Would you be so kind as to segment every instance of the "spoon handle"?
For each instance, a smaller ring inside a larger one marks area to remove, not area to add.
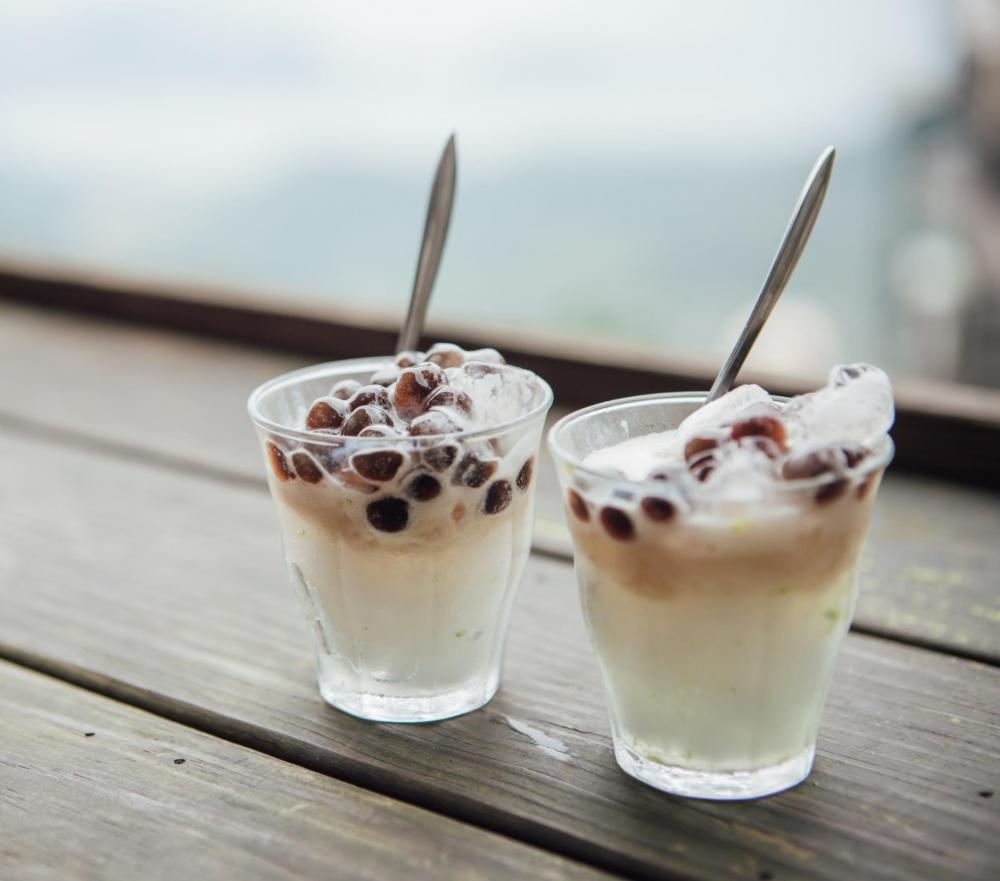
[[[401,330],[396,347],[397,352],[415,349],[422,332],[428,303],[438,270],[448,231],[456,183],[456,160],[455,137],[452,133],[445,147],[437,168],[430,196],[420,252],[416,270],[408,313]]]
[[[792,217],[752,311],[735,345],[715,381],[706,399],[706,404],[728,392],[760,332],[793,272],[804,249],[816,220],[828,186],[835,156],[834,147],[827,147],[819,157],[803,189]]]

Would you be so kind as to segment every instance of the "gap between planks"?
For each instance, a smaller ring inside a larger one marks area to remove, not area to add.
[[[460,877],[470,879],[544,877],[550,881],[614,879],[585,865],[384,796],[153,715],[22,666],[0,662],[0,715],[9,716],[0,763],[0,811],[6,836],[0,847],[0,875],[5,879],[131,879],[140,876],[154,881],[183,878],[283,880],[328,879],[334,866],[339,877],[385,879]]]
[[[266,697],[266,690],[245,705],[215,704],[220,696],[210,689],[197,702],[190,699],[190,689],[172,690],[169,676],[152,675],[132,674],[141,655],[127,651],[108,667],[99,648],[87,663],[75,652],[62,652],[58,638],[51,644],[60,620],[58,613],[50,624],[42,627],[37,633],[54,652],[23,642],[15,626],[7,642],[24,646],[10,652],[37,663],[47,663],[61,675],[85,676],[84,685],[114,689],[130,700],[151,701],[155,712],[163,701],[174,703],[174,712],[191,714],[194,707],[209,707],[195,723],[223,727],[222,735],[232,730],[243,737],[254,734],[250,742],[260,750],[294,749],[306,759],[306,766],[324,769],[332,776],[351,773],[351,779],[370,788],[392,787],[386,794],[426,806],[445,805],[439,812],[453,817],[455,812],[468,821],[525,840],[538,833],[541,845],[555,851],[566,843],[566,852],[593,865],[606,865],[636,877],[686,877],[699,870],[697,877],[719,877],[727,862],[720,865],[715,853],[733,854],[755,866],[754,878],[758,870],[771,868],[775,863],[786,868],[783,878],[806,877],[795,863],[815,856],[811,848],[842,865],[837,876],[849,863],[852,850],[842,850],[849,845],[871,855],[872,841],[881,849],[892,844],[898,848],[896,855],[906,867],[911,842],[903,840],[916,833],[886,825],[897,817],[878,813],[867,816],[868,822],[842,845],[839,833],[844,817],[858,817],[860,809],[881,811],[896,782],[907,783],[899,805],[908,811],[949,834],[939,842],[940,850],[921,849],[919,859],[928,860],[928,866],[939,866],[939,855],[949,853],[958,860],[958,842],[965,842],[965,826],[954,822],[959,815],[975,821],[974,828],[983,833],[979,800],[970,812],[966,794],[953,790],[952,777],[939,775],[932,781],[937,795],[946,792],[947,822],[922,816],[926,791],[915,784],[925,779],[919,769],[936,767],[938,728],[928,726],[926,702],[939,694],[945,701],[948,690],[924,691],[924,678],[910,676],[907,699],[922,716],[921,724],[899,729],[921,739],[925,731],[936,732],[934,737],[913,747],[923,760],[911,769],[906,752],[898,756],[878,755],[881,765],[876,769],[877,785],[869,786],[853,775],[871,767],[870,752],[886,739],[880,729],[906,710],[896,699],[897,687],[894,674],[914,666],[936,674],[930,678],[940,687],[945,679],[958,686],[957,675],[995,676],[995,672],[984,667],[981,674],[958,668],[963,662],[931,652],[916,652],[884,641],[852,636],[850,655],[856,665],[859,653],[885,655],[885,663],[873,667],[871,683],[883,684],[878,708],[874,705],[865,671],[851,679],[855,686],[850,702],[843,702],[828,724],[833,748],[819,769],[811,786],[824,786],[824,798],[817,799],[811,788],[804,788],[775,800],[741,808],[680,804],[673,800],[654,797],[654,793],[624,779],[609,760],[606,742],[579,744],[580,760],[575,779],[563,782],[563,766],[554,768],[533,754],[522,755],[516,744],[509,750],[501,737],[494,737],[486,731],[496,725],[506,732],[502,712],[513,710],[522,718],[553,719],[548,693],[528,684],[538,681],[533,671],[527,677],[525,664],[515,662],[511,680],[516,690],[500,697],[495,710],[467,716],[437,730],[438,737],[413,730],[409,733],[380,731],[383,726],[366,727],[362,735],[357,723],[339,719],[326,726],[326,716],[314,713],[315,695],[303,711],[297,710],[291,697],[268,724],[262,724],[253,701]],[[35,450],[30,458],[30,467],[15,484],[19,486],[59,486],[73,474],[88,475],[93,483],[80,483],[89,492],[100,486],[114,486],[118,475],[140,470],[135,466],[79,451],[66,450],[65,462],[51,462],[60,456]],[[572,574],[565,563],[545,563],[536,559],[535,569],[551,569],[552,587],[559,587],[560,602],[555,603],[557,592],[546,590],[529,592],[538,612],[543,605],[555,616],[538,631],[522,634],[537,644],[539,635],[552,635],[552,624],[573,624],[565,615],[576,610],[575,595],[571,588]],[[455,731],[499,747],[498,760],[492,763],[494,784],[469,806],[469,792],[461,776],[456,787],[453,773],[459,767],[472,783],[481,769],[466,759],[478,751],[455,749]],[[239,501],[240,489],[205,486],[201,490],[206,500],[220,497],[220,506],[209,508],[216,522],[223,523],[226,514],[252,500],[252,507],[257,513],[252,534],[263,535],[263,512],[269,508],[268,500],[255,489],[242,489],[248,498]],[[976,756],[996,751],[986,743],[971,743],[971,748],[962,750],[952,767],[942,756],[943,767],[957,774],[966,788],[989,766],[978,767]],[[174,488],[197,487],[199,481],[188,477],[174,482],[171,475],[149,468],[148,478],[167,492],[149,497],[166,503],[170,511],[186,510],[194,497],[173,498]],[[590,726],[605,718],[597,705],[597,677],[589,677],[586,687],[573,694],[574,707],[582,710],[571,717],[588,720],[581,731],[604,731]],[[149,490],[144,484],[123,498],[127,503],[119,520],[96,519],[96,528],[109,528],[111,536],[132,521],[126,513]],[[411,767],[410,744],[417,742],[421,749],[440,747],[445,765]],[[586,806],[594,810],[594,815],[585,817],[578,811],[575,820],[571,814],[583,783],[596,787],[596,794]],[[569,668],[559,669],[564,656],[550,651],[546,656],[557,672],[551,680],[561,695],[566,687]],[[673,834],[676,846],[690,842],[691,854],[678,856],[671,847],[649,849],[649,842],[661,841],[660,834]],[[12,441],[9,462],[12,469],[25,464],[31,446],[21,442],[27,449],[19,452]],[[69,512],[88,517],[98,513],[81,496],[75,509],[69,496]],[[583,661],[582,621],[573,641],[575,660]],[[614,831],[605,835],[590,826],[595,815]],[[354,749],[350,737],[370,738],[374,747]],[[131,541],[143,533],[123,530],[121,548],[131,547]],[[72,581],[73,568],[61,574],[56,568],[52,585],[61,585],[64,577]],[[104,586],[119,571],[115,568],[95,574]],[[48,559],[48,547],[44,541],[31,551],[42,560]],[[802,823],[810,816],[822,817],[822,822],[803,829]],[[101,673],[81,673],[80,667],[92,666],[95,658]],[[148,607],[165,614],[165,622],[173,621],[169,607]],[[546,588],[550,577],[543,575],[535,580],[535,587]],[[60,662],[44,662],[48,654],[58,654],[67,660]],[[220,723],[216,706],[229,707],[228,714]],[[203,635],[224,636],[225,631],[210,627]],[[186,528],[180,534],[186,543],[196,534]],[[971,708],[970,695],[963,693],[963,709]],[[816,863],[813,870],[827,878],[831,875]],[[283,724],[288,711],[296,721],[290,726]],[[858,787],[868,798],[856,803]],[[976,861],[984,856],[981,847],[973,851]],[[76,627],[76,618],[71,614],[64,620]],[[271,659],[289,659],[279,650]],[[135,625],[130,613],[121,621]],[[520,715],[541,710],[543,716]],[[39,521],[37,517],[28,517],[28,526]],[[897,871],[891,871],[885,877],[901,877]],[[16,527],[10,535],[15,539],[21,534]],[[511,767],[519,769],[515,775],[506,774]],[[104,599],[114,602],[115,590]],[[289,682],[286,676],[281,687],[288,690]],[[188,672],[200,676],[197,665]],[[651,823],[642,818],[651,816],[659,819]],[[65,472],[49,475],[47,468]],[[162,662],[175,656],[169,654],[158,659]],[[550,786],[557,797],[549,800]],[[15,515],[13,522],[17,527],[22,522]],[[572,673],[575,678],[579,671],[574,663]],[[296,695],[294,686],[284,694]],[[168,516],[165,525],[177,524]],[[329,748],[324,734],[332,736]],[[636,837],[634,831],[641,830],[646,834]],[[126,603],[121,610],[127,612],[131,607]],[[86,578],[76,586],[86,587]],[[197,601],[197,593],[186,597]],[[980,711],[969,709],[980,719]],[[163,512],[157,504],[157,518]],[[715,874],[704,874],[711,867]],[[539,602],[548,596],[550,603]],[[124,582],[118,586],[127,592]],[[859,727],[858,718],[866,720]],[[646,862],[635,866],[645,856]],[[950,728],[943,736],[950,737]]]
[[[572,836],[545,824],[501,814],[474,798],[461,799],[452,792],[439,794],[433,789],[408,786],[389,774],[373,774],[341,756],[342,761],[330,760],[336,754],[311,750],[309,745],[286,735],[264,736],[265,729],[210,710],[131,685],[118,679],[31,652],[15,650],[0,645],[0,660],[90,692],[199,732],[348,784],[498,835],[518,843],[536,847],[577,864],[633,881],[665,881],[662,868],[655,869],[633,861],[616,851],[599,849],[581,855],[578,841]],[[690,875],[671,875],[669,881],[690,881]]]
[[[0,411],[0,428],[14,434],[30,437],[44,437],[57,443],[108,457],[124,460],[178,473],[209,478],[224,484],[267,492],[267,480],[263,477],[255,477],[237,470],[229,470],[182,456],[173,456],[166,453],[61,426],[52,426],[39,421]],[[860,623],[856,619],[850,627],[852,632],[1000,668],[1000,658],[974,649],[956,645],[942,646],[932,639],[913,634],[902,634],[889,629]],[[532,553],[551,559],[571,563],[573,559],[571,547],[557,539],[540,537],[536,533],[532,540]]]

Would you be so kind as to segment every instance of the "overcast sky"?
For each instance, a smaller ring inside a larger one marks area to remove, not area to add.
[[[61,177],[82,175],[153,180],[156,185],[227,188],[318,157],[398,170],[424,169],[451,129],[459,129],[465,174],[483,174],[536,157],[650,158],[665,154],[810,152],[827,140],[843,145],[880,136],[916,100],[947,87],[953,75],[947,5],[939,0],[842,0],[834,4],[783,0],[672,2],[524,2],[261,2],[257,0],[144,0],[140,2],[33,0],[0,5],[0,159]]]

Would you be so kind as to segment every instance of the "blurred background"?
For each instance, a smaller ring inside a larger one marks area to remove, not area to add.
[[[847,0],[827,5],[788,0],[600,3],[494,2],[357,3],[34,0],[0,6],[0,257],[177,283],[238,288],[270,302],[361,306],[401,313],[408,296],[432,169],[449,131],[459,133],[459,189],[451,233],[431,315],[499,327],[538,330],[652,346],[679,357],[720,358],[742,325],[813,159],[828,142],[839,147],[833,183],[810,246],[750,365],[780,372],[822,371],[839,360],[869,360],[905,376],[1000,386],[1000,4],[994,0]]]

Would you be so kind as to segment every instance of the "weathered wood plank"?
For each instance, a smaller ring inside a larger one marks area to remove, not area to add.
[[[128,328],[100,321],[0,304],[0,374],[19,377],[17,382],[0,383],[0,424],[44,426],[138,449],[181,467],[205,468],[264,488],[263,474],[256,443],[245,412],[245,399],[256,383],[299,364],[291,359],[160,331]],[[866,563],[856,625],[861,629],[1000,663],[1000,530],[1000,498],[997,494],[891,473],[882,490]],[[545,549],[568,556],[570,547],[555,477],[547,454],[541,455],[536,543]]]
[[[609,878],[604,874],[536,849],[241,747],[8,663],[0,662],[0,717],[3,721],[0,754],[0,876],[4,881],[174,879],[221,881],[362,878]]]
[[[861,590],[857,621],[867,632],[899,638],[998,664],[1000,657],[1000,495],[974,491],[926,479],[888,480],[877,504],[871,536],[862,561]]]
[[[639,785],[617,771],[610,748],[602,692],[579,614],[571,570],[564,562],[534,558],[515,610],[504,687],[487,710],[433,726],[369,725],[326,708],[316,693],[308,638],[285,580],[271,502],[256,490],[115,459],[38,439],[0,437],[0,609],[0,653],[293,761],[624,874],[650,878],[841,878],[852,873],[875,879],[988,878],[1000,819],[1000,801],[977,794],[1000,789],[1000,670],[867,637],[849,636],[831,695],[814,776],[795,791],[752,804],[709,804],[672,799]],[[564,743],[565,753],[555,755],[510,726],[514,719]]]
[[[275,298],[236,291],[162,284],[83,272],[54,274],[51,267],[17,265],[8,260],[0,267],[0,295],[8,300],[65,309],[146,326],[156,326],[251,346],[262,346],[318,359],[366,356],[392,346],[402,315],[329,304],[323,310],[282,295],[278,304]],[[547,377],[558,399],[578,406],[634,394],[706,388],[718,366],[702,359],[678,358],[653,345],[594,338],[583,339],[520,327],[509,333],[505,349],[519,363]],[[994,454],[1000,423],[1000,391],[972,386],[941,386],[919,381],[896,383],[898,462],[915,471],[1000,489],[1000,462]],[[495,344],[494,329],[432,317],[428,333],[474,348]],[[747,371],[744,379],[761,383],[776,393],[795,394],[815,387],[820,377],[768,376]],[[940,449],[962,449],[962,455],[941,457]]]
[[[303,365],[305,361],[207,341],[170,332],[131,328],[106,322],[0,303],[0,375],[0,415],[29,419],[52,430],[72,432],[261,480],[260,456],[246,409],[246,399],[254,387],[274,375]]]

